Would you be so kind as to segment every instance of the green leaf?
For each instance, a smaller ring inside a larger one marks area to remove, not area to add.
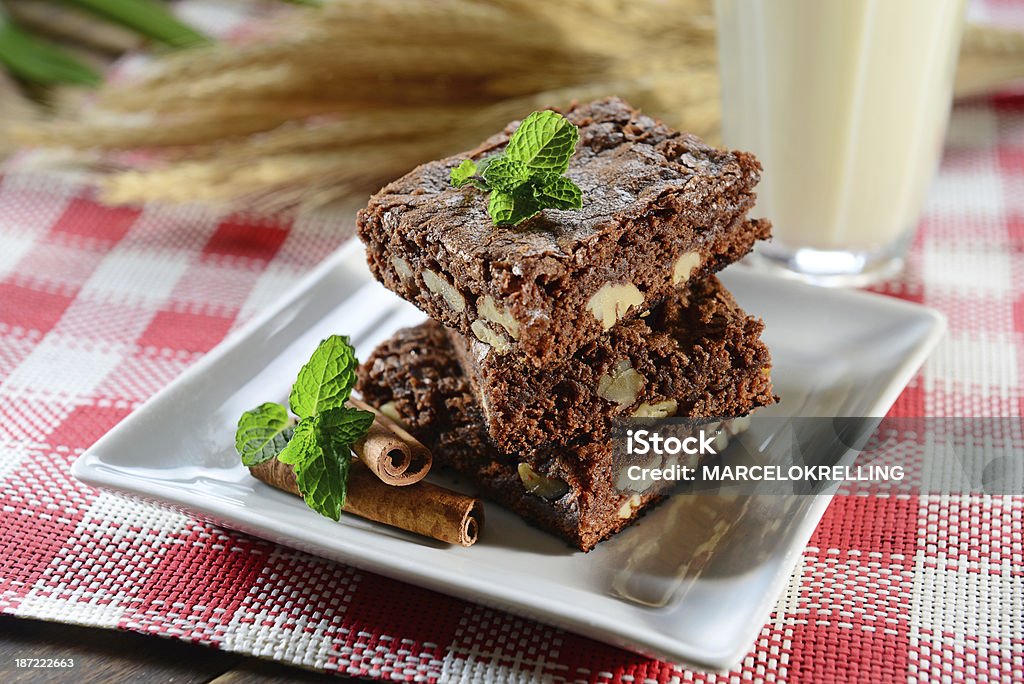
[[[522,162],[532,170],[561,174],[565,172],[579,139],[579,132],[577,127],[555,111],[546,110],[531,113],[512,134],[504,155],[510,159]]]
[[[468,159],[462,161],[459,165],[451,170],[450,175],[451,182],[454,187],[459,188],[471,182],[472,177],[477,174],[477,166],[472,160]]]
[[[238,422],[235,438],[235,446],[244,466],[253,466],[275,457],[286,448],[292,433],[289,416],[284,406],[276,403],[268,402],[242,414]]]
[[[553,176],[543,179],[542,183],[534,185],[534,196],[538,204],[546,208],[566,209],[580,209],[582,205],[582,191],[571,179],[565,176]]]
[[[0,4],[0,66],[5,66],[14,75],[29,82],[41,85],[55,85],[64,84],[90,86],[98,85],[102,80],[100,75],[84,64],[52,43],[35,37],[20,30],[5,17]]]
[[[374,413],[345,406],[355,382],[357,361],[348,337],[333,335],[322,341],[309,360],[300,370],[289,399],[292,410],[302,420],[292,429],[286,407],[273,403],[266,403],[241,415],[236,433],[236,448],[247,466],[257,465],[275,456],[283,463],[293,466],[299,491],[310,508],[334,520],[338,520],[345,500],[352,444],[364,436],[374,421]]]
[[[319,416],[320,426],[330,437],[335,444],[349,446],[363,438],[371,426],[375,418],[372,412],[357,409],[346,406],[327,410]]]
[[[194,29],[178,20],[161,4],[152,0],[65,0],[65,1],[125,26],[152,39],[173,47],[189,47],[210,42],[208,38]]]
[[[348,473],[351,461],[351,452],[347,446],[338,445],[322,427],[318,417],[305,419],[299,423],[290,442],[278,456],[279,461],[293,466],[299,490],[308,506],[317,512],[335,521],[339,519],[346,498]]]
[[[487,211],[496,225],[518,225],[545,208],[578,209],[582,207],[582,192],[574,182],[562,175],[566,170],[579,138],[578,128],[559,114],[552,111],[533,112],[524,120],[512,135],[504,153],[485,158],[478,164],[466,159],[450,172],[452,184],[458,188],[470,183],[478,189],[491,193]]]
[[[523,186],[512,193],[507,193],[496,190],[492,192],[488,208],[489,213],[496,225],[517,225],[540,212],[544,208],[538,204],[529,190],[529,186]]]
[[[291,410],[302,419],[308,418],[330,409],[344,406],[350,395],[356,379],[356,368],[358,363],[348,337],[332,335],[320,343],[307,364],[302,367],[292,388],[289,400]]]
[[[315,419],[309,418],[299,422],[294,428],[292,437],[286,446],[277,456],[278,460],[287,464],[296,465],[306,460],[316,442],[316,428]]]
[[[530,179],[530,171],[523,162],[503,156],[499,156],[492,159],[481,174],[489,187],[506,193],[511,193]]]
[[[492,155],[482,159],[477,165],[477,174],[481,176],[485,174],[487,169],[492,162],[504,155]]]
[[[514,197],[509,193],[496,190],[491,193],[488,206],[488,212],[495,224],[499,225],[510,223],[514,208]]]

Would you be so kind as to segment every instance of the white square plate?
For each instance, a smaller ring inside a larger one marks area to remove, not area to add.
[[[418,585],[519,613],[645,654],[715,670],[737,665],[752,645],[829,502],[828,496],[744,498],[679,496],[663,504],[627,530],[585,555],[490,503],[486,523],[480,542],[469,548],[452,547],[349,516],[337,524],[307,509],[302,501],[251,478],[233,450],[234,427],[240,413],[264,401],[284,400],[299,368],[321,339],[332,333],[351,335],[361,359],[396,329],[422,321],[424,315],[377,284],[368,273],[361,245],[351,242],[335,253],[275,308],[239,330],[107,434],[74,463],[73,474],[85,483],[193,514],[213,522]],[[789,416],[883,416],[943,333],[942,316],[921,306],[865,293],[819,289],[760,275],[736,266],[721,276],[742,307],[766,321],[765,339],[775,359],[773,377],[781,402],[758,415]],[[696,552],[713,530],[721,530],[712,554]]]

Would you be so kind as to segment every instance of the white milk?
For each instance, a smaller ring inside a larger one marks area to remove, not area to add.
[[[914,228],[928,186],[938,163],[951,101],[951,92],[966,0],[716,0],[723,111],[723,141],[730,147],[755,152],[765,169],[758,189],[758,213],[772,219],[776,245],[792,249],[871,251],[885,248]]]

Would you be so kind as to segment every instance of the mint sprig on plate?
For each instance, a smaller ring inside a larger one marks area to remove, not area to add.
[[[557,112],[546,110],[531,113],[513,133],[504,153],[483,159],[479,164],[469,159],[463,161],[450,172],[452,185],[458,188],[468,184],[484,192],[491,192],[487,211],[496,225],[517,225],[547,208],[562,209],[579,209],[582,205],[582,191],[572,180],[564,175],[579,139],[579,129]]]
[[[310,508],[334,520],[339,520],[346,495],[352,445],[366,435],[374,419],[374,414],[345,405],[356,381],[357,358],[347,337],[334,335],[322,341],[310,359],[300,370],[289,397],[289,404],[298,421],[293,420],[284,406],[270,401],[242,414],[236,431],[235,444],[244,466],[251,467],[274,458],[293,466],[299,491]]]

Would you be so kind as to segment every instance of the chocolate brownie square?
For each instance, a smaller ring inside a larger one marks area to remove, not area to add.
[[[409,431],[432,450],[436,465],[451,467],[471,478],[484,496],[501,503],[531,523],[557,535],[585,552],[635,519],[657,497],[623,494],[616,491],[611,477],[611,443],[591,443],[553,452],[537,452],[531,461],[498,450],[488,436],[472,390],[457,361],[442,326],[430,320],[422,325],[401,330],[382,344],[360,368],[357,388],[365,400],[403,422]]]
[[[623,322],[582,347],[570,359],[538,369],[516,356],[496,354],[491,346],[449,330],[450,341],[473,388],[491,439],[502,450],[528,453],[534,449],[576,443],[583,437],[598,442],[608,438],[616,417],[670,417],[705,418],[742,416],[758,407],[774,403],[770,374],[771,356],[760,338],[764,323],[744,313],[715,276],[691,283],[681,293],[669,297],[641,318]]]
[[[744,218],[756,199],[753,190],[760,177],[760,165],[751,154],[714,149],[690,134],[679,133],[614,98],[572,107],[564,115],[580,128],[580,144],[565,173],[583,190],[582,210],[546,210],[517,226],[495,226],[486,211],[487,197],[471,187],[452,188],[449,172],[467,157],[477,161],[503,151],[518,121],[467,153],[423,165],[377,192],[357,216],[358,234],[366,245],[369,266],[378,280],[437,320],[492,347],[495,354],[514,354],[539,367],[569,356],[619,322],[634,319],[690,280],[699,280],[747,254],[757,240],[769,237],[769,222]]]
[[[613,463],[613,445],[610,436],[600,440],[581,438],[577,443],[561,447],[534,449],[529,454],[503,451],[490,438],[475,394],[459,363],[442,326],[433,320],[401,331],[380,345],[360,368],[357,388],[364,399],[400,421],[433,451],[435,462],[470,476],[484,495],[506,506],[532,524],[560,536],[584,552],[632,523],[661,498],[656,494],[624,493],[616,487]]]

